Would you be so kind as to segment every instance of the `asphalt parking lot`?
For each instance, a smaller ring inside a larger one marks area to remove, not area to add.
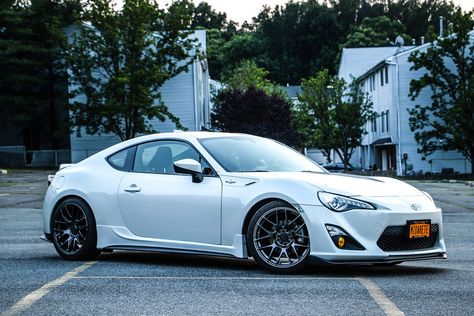
[[[14,172],[0,177],[0,314],[5,315],[21,314],[30,315],[49,315],[106,314],[129,315],[157,314],[164,315],[205,314],[232,315],[236,314],[321,315],[474,315],[474,240],[472,232],[474,225],[474,187],[461,183],[437,182],[409,182],[417,187],[430,193],[443,210],[446,243],[448,250],[448,260],[421,261],[392,267],[312,267],[302,274],[289,276],[273,275],[259,269],[253,261],[211,257],[116,251],[102,255],[94,262],[68,262],[59,258],[52,245],[38,239],[42,234],[41,207],[46,185],[46,171],[29,172]]]

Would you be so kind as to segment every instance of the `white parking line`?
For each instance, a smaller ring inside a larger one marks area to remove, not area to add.
[[[396,305],[388,298],[376,284],[369,279],[365,277],[356,277],[357,280],[366,288],[370,295],[388,316],[395,316],[406,315],[402,311],[398,309]]]
[[[74,279],[123,279],[127,280],[128,279],[132,280],[139,279],[162,280],[206,280],[210,281],[223,280],[282,280],[335,280],[333,279],[342,280],[357,280],[352,277],[217,277],[179,276],[75,276]]]
[[[47,283],[40,288],[32,292],[25,296],[8,310],[1,315],[6,316],[15,315],[23,312],[51,291],[65,283],[75,277],[80,273],[96,263],[96,261],[89,261],[91,262],[86,262],[73,270],[66,273],[60,277],[52,281]]]

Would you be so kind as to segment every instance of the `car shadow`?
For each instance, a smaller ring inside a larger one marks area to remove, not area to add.
[[[259,267],[253,259],[242,259],[201,255],[174,254],[147,252],[115,251],[112,253],[104,253],[98,258],[98,262],[125,263],[147,265],[158,267],[175,268],[179,270],[181,268],[203,270],[201,269],[216,270],[217,274],[222,276],[223,272],[253,277],[264,276],[278,276]],[[405,263],[400,265],[390,266],[375,266],[369,265],[365,266],[343,265],[320,266],[314,265],[309,266],[301,272],[297,274],[292,274],[293,276],[308,277],[315,277],[348,278],[356,276],[378,277],[389,276],[395,276],[432,275],[448,273],[451,269],[442,267],[424,266],[415,266]]]

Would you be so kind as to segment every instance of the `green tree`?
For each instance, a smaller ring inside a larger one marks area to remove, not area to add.
[[[229,76],[225,79],[225,83],[229,89],[236,89],[244,91],[250,87],[265,91],[267,94],[271,94],[273,92],[278,92],[279,88],[267,79],[269,72],[263,68],[258,67],[255,62],[247,60],[243,60],[240,64],[235,70],[231,72]]]
[[[399,22],[390,20],[387,16],[380,16],[379,17],[369,18],[365,18],[360,25],[356,28],[354,32],[349,34],[341,47],[366,47],[389,46],[393,46],[397,36],[401,36],[407,44],[409,44],[410,36],[405,33],[405,27]]]
[[[197,44],[189,38],[190,31],[182,31],[190,25],[189,1],[175,1],[166,12],[158,8],[157,3],[152,0],[125,0],[122,11],[117,11],[108,0],[92,0],[87,3],[87,10],[84,17],[91,24],[81,26],[79,32],[73,35],[72,43],[69,48],[67,60],[71,70],[71,81],[78,86],[73,93],[77,95],[85,95],[84,99],[76,99],[71,108],[72,116],[71,123],[79,134],[82,127],[89,133],[114,133],[124,140],[132,138],[138,134],[154,132],[149,120],[156,119],[163,121],[170,119],[178,128],[182,128],[178,118],[173,115],[161,99],[160,88],[166,80],[187,69],[192,60],[190,53]]]
[[[2,74],[0,78],[0,120],[3,126],[21,128],[24,139],[24,145],[29,149],[39,149],[41,144],[49,142],[51,147],[57,149],[67,145],[61,142],[68,130],[68,125],[57,123],[66,119],[60,115],[66,115],[67,95],[67,88],[64,65],[62,61],[62,49],[65,43],[65,37],[62,31],[63,27],[75,21],[81,8],[79,1],[69,0],[60,1],[48,0],[32,0],[27,2],[13,1],[3,3],[0,12],[0,67]]]
[[[278,93],[267,94],[264,90],[250,86],[246,90],[236,89],[225,89],[218,94],[215,100],[215,107],[211,117],[212,127],[220,131],[229,132],[246,133],[271,138],[292,146],[297,145],[298,141],[297,135],[291,121],[291,103]]]
[[[361,90],[356,81],[348,85],[343,80],[330,76],[328,70],[323,70],[312,77],[302,81],[302,92],[299,97],[300,103],[295,107],[293,114],[295,125],[303,141],[302,145],[306,147],[315,147],[321,149],[329,161],[331,149],[337,154],[347,168],[355,148],[361,145],[362,138],[366,132],[365,125],[374,115],[371,109],[372,104]]]
[[[255,32],[241,32],[233,37],[219,48],[219,61],[221,65],[221,70],[220,77],[215,77],[225,81],[225,78],[237,68],[242,61],[247,60],[258,61],[263,49],[262,45]]]
[[[216,11],[207,2],[200,2],[196,7],[193,3],[189,2],[192,19],[189,27],[194,30],[199,29],[206,29],[207,40],[206,55],[209,66],[209,71],[212,78],[218,79],[222,79],[222,72],[226,65],[224,60],[226,56],[223,50],[224,45],[236,35],[238,24],[232,20],[228,20],[226,13]]]
[[[459,7],[455,6],[453,2],[448,0],[400,0],[387,2],[385,9],[385,13],[392,21],[399,21],[406,29],[408,34],[413,38],[419,39],[422,35],[426,37],[429,33],[429,27],[432,26],[437,34],[439,34],[439,20],[440,16],[444,17],[446,22],[445,27],[447,26],[447,23],[452,22],[456,11]]]
[[[243,61],[231,74],[225,81],[225,88],[219,92],[214,99],[215,107],[213,113],[211,113],[211,121],[212,127],[218,130],[229,132],[242,132],[267,137],[278,140],[289,145],[295,146],[298,142],[298,137],[291,121],[291,103],[278,86],[277,86],[267,79],[268,71],[259,67],[252,61]]]
[[[207,29],[216,29],[224,31],[227,26],[228,22],[227,21],[227,17],[226,13],[218,12],[211,7],[207,2],[200,2],[193,10],[193,18],[191,22],[191,27],[195,28],[199,27]]]
[[[303,2],[289,2],[283,6],[277,6],[269,13],[260,16],[255,32],[261,48],[256,51],[261,53],[254,59],[258,65],[269,70],[271,80],[283,85],[290,84],[299,84],[302,78],[306,78],[324,68],[335,71],[335,58],[337,54],[339,41],[343,37],[341,26],[333,9],[324,4],[320,4],[315,0],[310,0]]]
[[[418,151],[426,156],[438,150],[455,150],[461,152],[473,165],[474,151],[474,44],[472,38],[469,34],[473,27],[472,13],[462,13],[458,11],[454,21],[454,33],[435,42],[425,51],[418,50],[410,55],[409,61],[413,63],[412,70],[423,70],[427,71],[418,79],[410,82],[410,97],[415,101],[422,91],[431,90],[432,104],[418,104],[412,109],[408,110],[410,114],[409,124],[411,129],[415,134],[415,138],[420,147]]]

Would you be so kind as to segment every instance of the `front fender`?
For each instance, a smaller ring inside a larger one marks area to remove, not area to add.
[[[222,245],[232,245],[236,234],[241,234],[247,214],[249,213],[256,204],[263,200],[272,199],[277,199],[285,201],[297,207],[300,205],[315,205],[319,204],[317,196],[317,189],[313,186],[304,182],[300,182],[283,179],[260,179],[252,184],[243,186],[235,185],[231,185],[224,183],[222,197]]]

